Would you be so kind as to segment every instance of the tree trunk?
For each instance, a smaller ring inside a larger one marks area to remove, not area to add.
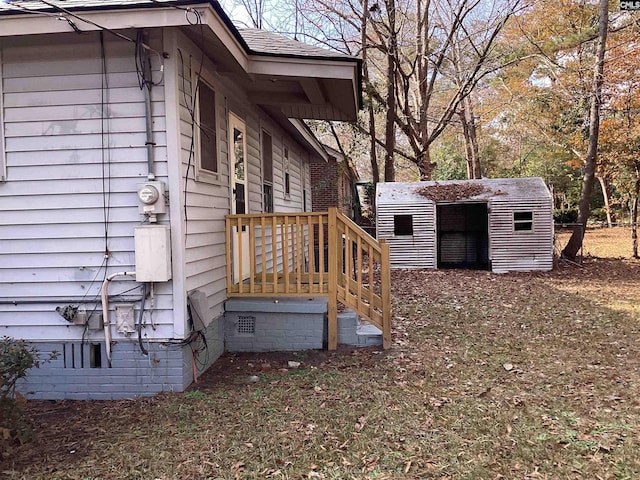
[[[635,184],[635,193],[632,204],[631,215],[631,226],[633,249],[633,258],[639,258],[638,245],[638,235],[637,231],[638,223],[638,206],[640,194],[640,176],[637,176]]]
[[[473,155],[472,160],[472,170],[474,179],[482,179],[481,162],[477,137],[477,128],[471,105],[469,105],[471,116],[471,121],[469,130],[472,148]]]
[[[578,222],[583,226],[574,230],[567,244],[562,251],[563,257],[574,260],[582,245],[587,221],[590,211],[590,199],[593,189],[595,175],[600,123],[601,91],[604,79],[603,73],[608,25],[608,0],[600,0],[599,15],[599,27],[598,42],[594,72],[592,98],[590,113],[589,132],[589,143],[586,158],[581,197],[579,204]]]
[[[477,136],[477,129],[473,113],[473,109],[470,96],[466,96],[461,103],[461,108],[460,117],[463,129],[463,134],[465,141],[465,146],[467,166],[468,179],[479,179],[482,177],[481,166]]]
[[[380,173],[378,163],[376,147],[376,134],[375,115],[373,103],[373,99],[369,98],[367,109],[368,111],[368,118],[370,137],[370,163],[373,183],[376,184],[380,181]],[[365,84],[369,84],[368,57],[368,42],[367,37],[369,13],[369,4],[368,0],[363,0],[362,5],[361,36],[362,68],[363,76]]]
[[[436,165],[430,161],[430,154],[428,149],[422,153],[418,155],[416,161],[419,171],[421,181],[427,181],[431,180],[433,171]]]
[[[610,197],[610,183],[607,177],[603,175],[596,175],[601,187],[605,208],[607,220],[607,227],[612,229],[614,219],[611,212]]]
[[[390,33],[387,46],[387,78],[386,107],[385,150],[385,163],[384,168],[385,178],[385,182],[391,182],[395,181],[395,170],[394,161],[395,139],[396,131],[395,126],[396,104],[395,86],[396,74],[396,64],[395,59],[397,44],[395,21],[395,0],[386,0]]]
[[[459,114],[462,127],[463,135],[465,142],[465,154],[467,173],[467,178],[472,180],[473,176],[473,162],[472,160],[473,156],[468,123],[467,125],[466,117],[463,110]]]

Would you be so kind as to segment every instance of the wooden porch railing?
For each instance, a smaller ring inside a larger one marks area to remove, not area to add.
[[[226,215],[226,228],[227,297],[253,296],[257,297],[268,296],[328,296],[328,346],[331,351],[337,347],[337,305],[338,301],[351,308],[383,332],[383,348],[389,348],[391,341],[390,318],[390,274],[388,245],[382,241],[378,242],[336,209],[332,208],[329,212],[315,213],[286,213]]]

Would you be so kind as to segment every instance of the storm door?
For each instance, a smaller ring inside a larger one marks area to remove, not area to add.
[[[229,146],[231,201],[231,214],[248,214],[248,189],[247,166],[246,124],[237,116],[230,112],[229,119]],[[243,226],[239,236],[237,227],[232,227],[232,239],[233,267],[232,272],[233,284],[245,279],[250,275],[250,253],[249,231],[247,226]]]

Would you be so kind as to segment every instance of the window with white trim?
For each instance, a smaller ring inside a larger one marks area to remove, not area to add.
[[[515,232],[533,231],[533,211],[526,211],[524,212],[514,212],[513,223]]]
[[[262,130],[262,148],[263,170],[263,211],[266,213],[271,213],[274,211],[273,202],[273,149],[272,136],[264,130]]]
[[[216,96],[215,91],[205,82],[199,79],[197,89],[197,119],[198,123],[196,127],[198,151],[196,166],[196,175],[198,180],[217,180],[219,168],[218,160],[217,123]]]
[[[4,125],[4,118],[3,95],[3,91],[2,87],[3,83],[2,78],[3,78],[2,71],[2,51],[0,48],[0,182],[4,182],[7,178],[6,173],[6,155],[5,148]]]
[[[305,212],[307,211],[307,172],[306,163],[301,160],[301,173],[302,195],[302,211]]]
[[[284,146],[283,149],[283,160],[284,182],[284,193],[286,199],[290,198],[291,177],[290,172],[290,152],[288,147]]]

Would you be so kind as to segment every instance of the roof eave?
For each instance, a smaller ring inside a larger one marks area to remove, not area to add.
[[[337,79],[349,81],[351,86],[341,93],[353,98],[348,105],[343,104],[323,109],[321,105],[306,105],[301,118],[315,118],[324,120],[355,121],[362,106],[362,60],[352,57],[323,56],[267,53],[252,50],[217,1],[194,2],[176,1],[161,4],[151,2],[142,4],[128,5],[107,4],[93,7],[74,7],[66,10],[79,15],[71,18],[82,31],[97,31],[103,28],[114,30],[141,28],[193,27],[193,20],[184,9],[175,6],[188,7],[197,11],[203,23],[222,41],[241,69],[249,75],[263,78],[281,75],[330,81]],[[24,13],[13,10],[0,11],[0,38],[45,34],[69,33],[72,27],[55,16]],[[296,107],[284,111],[290,116],[295,116]],[[54,12],[59,10],[51,8],[42,8],[41,12]],[[309,116],[312,111],[320,112],[315,116]]]
[[[303,121],[299,119],[289,119],[289,120],[295,129],[300,135],[313,149],[318,155],[321,158],[327,163],[329,159],[329,155],[324,147],[317,138],[311,131],[307,125]]]

